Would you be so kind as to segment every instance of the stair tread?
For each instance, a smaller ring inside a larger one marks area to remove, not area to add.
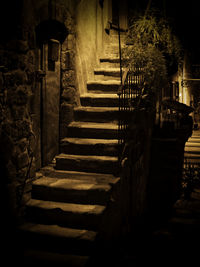
[[[80,111],[95,112],[107,112],[114,111],[114,112],[119,110],[119,108],[117,107],[95,107],[85,106],[82,106],[74,108],[74,111]]]
[[[87,183],[102,184],[114,184],[121,178],[117,177],[116,177],[111,174],[90,173],[86,172],[71,171],[63,170],[57,170],[55,169],[51,166],[46,166],[41,169],[39,175],[37,176],[41,177],[44,175],[45,177],[49,177],[49,179],[63,179],[70,180],[68,179],[74,180],[78,180],[80,183],[80,179],[83,182]]]
[[[88,81],[87,84],[93,84],[96,85],[94,84],[109,85],[120,85],[121,83],[121,82],[117,80],[113,80],[109,79],[111,80],[102,80],[92,81]]]
[[[103,67],[105,68],[101,67],[99,68],[95,68],[94,72],[95,71],[96,72],[97,71],[101,71],[99,72],[103,71],[108,72],[106,71],[111,72],[119,72],[120,70],[120,68],[118,67]]]
[[[118,144],[118,140],[116,139],[100,139],[84,138],[74,138],[66,137],[61,140],[62,144],[64,142],[68,142],[78,144],[87,144],[91,145],[100,144],[113,145]]]
[[[78,155],[66,154],[62,153],[58,155],[57,154],[56,159],[62,158],[69,159],[86,160],[90,160],[107,161],[117,161],[118,159],[117,157],[107,156],[98,156],[94,155],[96,156],[90,155]]]
[[[105,93],[87,93],[83,94],[79,97],[84,98],[89,98],[87,97],[92,98],[108,98],[113,99],[117,98],[117,99],[119,98],[117,94],[111,93],[103,94]]]
[[[30,199],[27,204],[28,207],[35,207],[46,210],[57,209],[60,211],[73,213],[80,214],[87,214],[98,215],[102,214],[105,209],[105,206],[101,205],[97,205],[81,204],[68,203],[51,201],[34,199]]]
[[[33,182],[33,185],[40,186],[44,186],[54,188],[62,188],[63,190],[67,189],[80,190],[95,190],[99,189],[100,190],[109,191],[111,188],[112,187],[108,184],[98,184],[94,182],[91,182],[87,180],[81,179],[83,180],[73,179],[67,179],[51,178],[43,176],[42,178],[38,179]]]
[[[70,127],[88,128],[101,129],[112,129],[117,130],[118,128],[118,124],[116,123],[102,123],[88,122],[84,122],[74,121],[70,123],[69,126]]]
[[[43,235],[54,236],[63,238],[67,238],[81,240],[85,240],[93,242],[95,240],[97,233],[97,232],[89,230],[81,229],[77,229],[55,225],[50,225],[38,224],[26,222],[27,223],[25,223],[19,227],[20,230],[28,232],[35,233]]]
[[[185,152],[189,152],[200,153],[200,148],[198,147],[187,146],[186,148],[185,146]]]
[[[193,158],[198,159],[200,160],[200,157],[197,152],[196,154],[194,153],[187,153],[187,150],[184,154],[185,157]]]
[[[185,147],[198,147],[199,150],[200,145],[200,141],[199,143],[195,142],[187,142],[185,145]]]

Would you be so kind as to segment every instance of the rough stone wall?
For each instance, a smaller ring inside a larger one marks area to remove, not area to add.
[[[61,59],[61,97],[60,120],[60,138],[66,137],[67,133],[67,126],[73,119],[73,111],[74,107],[80,104],[80,100],[77,83],[76,74],[76,66],[75,62],[76,50],[76,36],[74,27],[73,18],[69,15],[67,16],[68,22],[68,35],[66,39],[62,44]]]
[[[34,169],[33,147],[34,139],[34,134],[32,131],[32,120],[31,116],[32,110],[31,100],[34,92],[34,83],[35,61],[34,52],[23,31],[22,30],[20,39],[20,37],[7,41],[6,44],[2,44],[0,50],[1,71],[0,72],[0,94],[1,98],[0,111],[0,139],[1,171],[2,177],[1,181],[12,203],[13,213],[18,205],[20,205],[24,183],[26,179],[31,179],[35,176]]]
[[[38,108],[38,99],[35,95],[38,81],[37,73],[38,69],[38,48],[36,40],[36,27],[43,21],[49,19],[49,1],[25,0],[27,1],[9,1],[2,7],[1,26],[4,25],[0,43],[0,158],[0,166],[2,191],[6,195],[1,195],[3,200],[7,199],[10,204],[7,210],[16,215],[21,204],[30,197],[31,181],[35,176],[35,160],[34,156],[35,142],[35,131],[38,131],[40,126],[35,120],[35,113]],[[66,129],[66,123],[72,119],[72,115],[73,106],[78,104],[78,95],[76,90],[75,63],[75,35],[73,15],[74,6],[73,1],[61,1],[52,1],[52,18],[66,26],[68,33],[67,38],[62,45],[61,64],[61,73],[62,77],[61,82],[61,125],[65,123]],[[13,10],[9,9],[12,4]]]

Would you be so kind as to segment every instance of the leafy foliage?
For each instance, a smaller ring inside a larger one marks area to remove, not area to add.
[[[131,25],[128,32],[127,37],[127,46],[123,49],[123,53],[124,63],[126,67],[133,68],[136,66],[142,68],[145,82],[152,91],[156,91],[161,89],[166,85],[168,81],[169,69],[175,64],[181,64],[182,53],[180,44],[178,39],[173,33],[167,20],[163,18],[158,16],[152,11],[149,15],[138,17],[140,18],[135,19],[135,17],[131,18]]]

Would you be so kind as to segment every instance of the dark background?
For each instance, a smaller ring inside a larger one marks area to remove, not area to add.
[[[129,0],[129,5],[132,9],[137,10],[142,14],[144,14],[147,7],[151,1],[151,8],[158,9],[161,15],[166,16],[169,20],[174,31],[179,38],[181,42],[183,47],[189,52],[193,63],[200,63],[200,46],[199,42],[200,38],[199,39],[200,31],[200,6],[199,1],[195,0],[186,1],[178,0],[141,0],[135,1]]]

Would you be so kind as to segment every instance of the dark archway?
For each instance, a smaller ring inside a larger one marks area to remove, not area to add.
[[[53,39],[57,40],[61,43],[63,43],[66,38],[67,34],[68,36],[68,31],[64,24],[58,21],[51,19],[50,19],[40,23],[36,28],[36,35],[38,44],[44,43],[45,42],[51,39]]]

